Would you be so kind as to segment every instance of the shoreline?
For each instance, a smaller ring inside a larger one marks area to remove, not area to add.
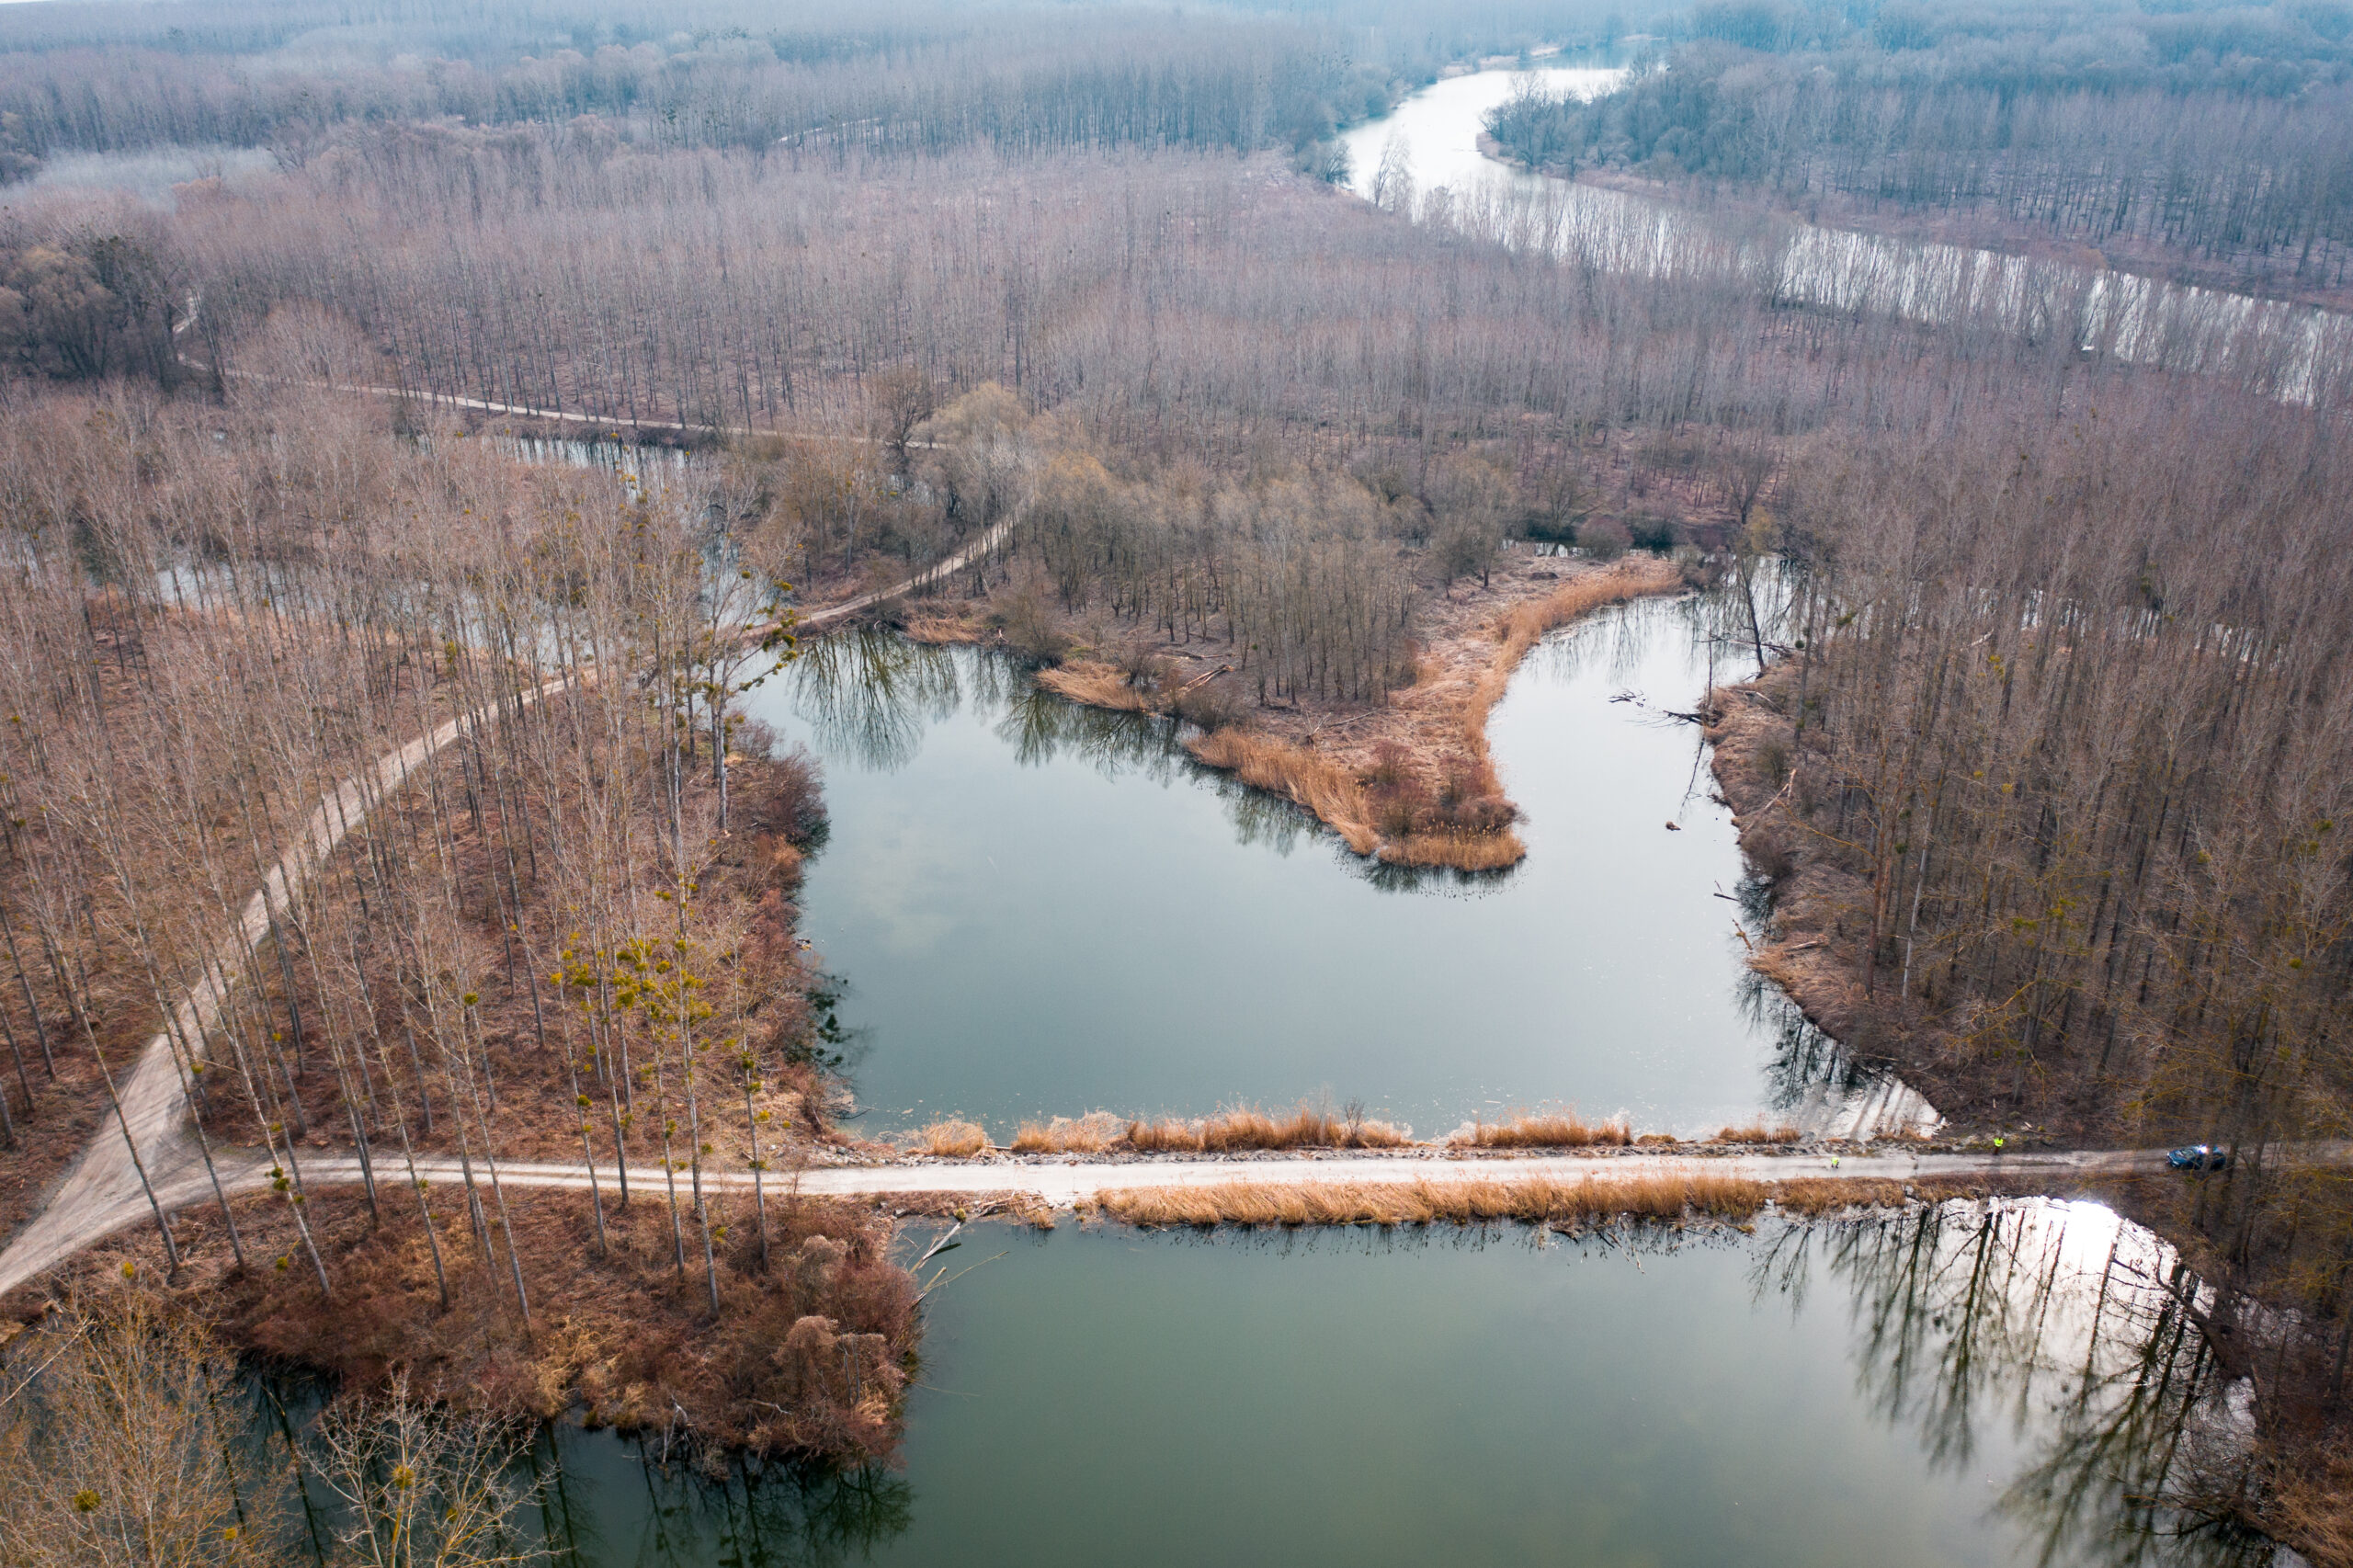
[[[2337,314],[2353,313],[2353,290],[2291,287],[2271,292],[2251,289],[2242,275],[2188,256],[2171,255],[2145,242],[2105,247],[2036,230],[2028,225],[1938,209],[1913,217],[1861,211],[1856,197],[1834,194],[1821,196],[1813,203],[1822,215],[1813,216],[1746,191],[1713,200],[1707,210],[1781,220],[1796,227],[1901,244],[1947,246],[2012,258],[2068,263],[2093,272],[2112,272],[2163,287],[2197,289],[2266,304],[2280,304]],[[1666,181],[1646,178],[1623,168],[1563,175],[1556,167],[1537,165],[1506,153],[1483,128],[1473,138],[1479,155],[1505,170],[1689,211],[1699,211]]]
[[[1510,826],[1519,814],[1495,774],[1487,742],[1487,720],[1519,665],[1546,633],[1610,606],[1680,592],[1692,585],[1682,564],[1671,558],[1631,553],[1603,566],[1570,557],[1537,557],[1528,569],[1496,574],[1495,587],[1438,601],[1430,635],[1416,655],[1414,685],[1394,689],[1383,703],[1299,701],[1248,710],[1244,722],[1205,725],[1183,744],[1195,760],[1305,809],[1358,856],[1388,864],[1474,874],[1506,870],[1526,857],[1526,846]],[[1036,671],[1037,685],[1074,703],[1113,711],[1186,715],[1186,698],[1235,672],[1217,655],[1222,643],[1162,644],[1135,640],[1127,648],[1074,646],[1065,661]],[[910,608],[904,634],[930,643],[999,646],[978,605],[944,615]],[[1433,773],[1466,805],[1460,823],[1415,821],[1410,792],[1415,780]],[[1188,660],[1209,668],[1181,682],[1170,675],[1156,690],[1124,674],[1122,664],[1146,656]]]

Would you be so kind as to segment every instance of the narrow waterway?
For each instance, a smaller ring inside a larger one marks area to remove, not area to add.
[[[1087,1112],[1199,1115],[1231,1104],[1358,1101],[1427,1135],[1520,1108],[1570,1106],[1662,1131],[1703,1131],[1790,1106],[1806,1085],[1784,1010],[1742,964],[1742,860],[1688,712],[1711,678],[1740,678],[1748,667],[1701,597],[1613,608],[1547,642],[1521,669],[1493,717],[1491,738],[1507,789],[1526,812],[1527,861],[1501,877],[1404,873],[1357,858],[1300,811],[1191,765],[1167,722],[1081,709],[1040,691],[1007,659],[879,636],[826,638],[754,697],[753,711],[824,764],[832,833],[807,874],[804,929],[847,988],[838,1015],[857,1033],[849,1069],[870,1130],[889,1130],[959,1113],[1008,1136],[1021,1119]]]
[[[1484,117],[1527,83],[1548,96],[1597,97],[1624,82],[1622,67],[1554,65],[1529,71],[1495,70],[1445,78],[1408,97],[1389,114],[1343,131],[1354,193],[1427,218],[1432,192],[1444,187],[1447,218],[1539,244],[1572,262],[1611,272],[1734,278],[1767,302],[1944,324],[1970,321],[2009,335],[2069,337],[2086,350],[2183,373],[2215,374],[2293,403],[2335,396],[2353,369],[2353,316],[2109,269],[2089,247],[2051,247],[2065,255],[2031,256],[1867,233],[1732,209],[1719,214],[1508,167],[1480,153]],[[1381,192],[1381,171],[1392,141],[1404,156],[1414,195],[1404,203]]]

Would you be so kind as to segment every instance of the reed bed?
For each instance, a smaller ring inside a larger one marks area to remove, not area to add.
[[[1420,867],[1442,867],[1474,872],[1502,870],[1515,865],[1527,855],[1525,845],[1516,833],[1507,828],[1495,833],[1459,831],[1411,834],[1382,845],[1380,856],[1392,863]]]
[[[1148,712],[1156,710],[1159,705],[1154,695],[1131,685],[1123,672],[1109,664],[1080,660],[1038,672],[1035,678],[1039,686],[1081,704],[1115,710]]]
[[[1385,1122],[1341,1117],[1303,1106],[1287,1115],[1271,1115],[1255,1108],[1231,1109],[1198,1123],[1169,1119],[1131,1122],[1124,1134],[1129,1147],[1140,1152],[1211,1153],[1309,1148],[1397,1148],[1409,1142],[1404,1131]]]
[[[1499,1148],[1542,1148],[1607,1146],[1624,1147],[1635,1142],[1630,1129],[1621,1119],[1589,1124],[1573,1113],[1523,1114],[1495,1124],[1476,1122],[1449,1137],[1449,1143],[1458,1147]]]
[[[1728,1175],[1696,1173],[1565,1182],[1545,1178],[1339,1184],[1233,1181],[1194,1187],[1107,1189],[1096,1200],[1105,1215],[1142,1226],[1257,1226],[1461,1224],[1510,1221],[1591,1223],[1621,1217],[1668,1221],[1692,1216],[1735,1221],[1760,1211],[1770,1190],[1766,1183]]]
[[[1799,1142],[1802,1137],[1800,1130],[1793,1126],[1767,1127],[1761,1124],[1755,1124],[1745,1127],[1724,1126],[1716,1135],[1714,1142],[1724,1143],[1784,1145]]]
[[[946,1119],[932,1123],[915,1132],[915,1148],[921,1152],[937,1157],[967,1158],[978,1153],[990,1145],[984,1129],[975,1122],[960,1119]]]
[[[1359,855],[1371,855],[1380,847],[1381,835],[1372,823],[1360,784],[1348,771],[1318,753],[1267,735],[1225,727],[1188,740],[1187,748],[1204,765],[1233,773],[1248,785],[1284,796],[1305,808],[1332,828]]]
[[[1009,1147],[1017,1153],[1098,1153],[1116,1145],[1126,1136],[1126,1126],[1120,1119],[1098,1111],[1083,1118],[1056,1117],[1045,1124],[1033,1120],[1022,1123]]]

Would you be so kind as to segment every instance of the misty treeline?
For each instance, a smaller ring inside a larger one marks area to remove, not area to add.
[[[2344,614],[2353,578],[2343,534],[2353,477],[2332,419],[2211,392],[2194,404],[2135,381],[2088,392],[2052,417],[1955,420],[1921,439],[1822,439],[1795,454],[1778,494],[1778,530],[1797,586],[1790,656],[1760,691],[1779,722],[1745,756],[1758,794],[1775,796],[1759,848],[1842,960],[1839,984],[1801,989],[1852,1049],[1904,1062],[1960,1096],[2082,1136],[2212,1142],[2234,1153],[2231,1172],[2198,1187],[2195,1219],[2228,1278],[2284,1287],[2326,1340],[2319,1383],[2340,1403],[2353,1319],[2353,1212],[2341,1174],[2308,1165],[2296,1146],[2353,1128],[2353,845],[2347,840],[2353,802],[2353,625]]]
[[[1392,0],[1339,17],[1324,8],[1284,6],[1178,13],[1113,5],[973,7],[904,0],[881,6],[699,4],[678,6],[386,5],[355,15],[348,7],[65,5],[40,17],[0,17],[0,111],[13,115],[20,157],[40,160],[66,151],[119,152],[175,144],[268,148],[288,165],[310,158],[347,126],[453,119],[472,126],[557,125],[593,116],[607,133],[643,145],[880,152],[938,151],[980,142],[1007,152],[1110,145],[1290,152],[1304,165],[1331,171],[1336,129],[1375,114],[1457,59],[1592,37],[1627,7],[1504,4],[1471,16],[1423,0]]]
[[[2052,267],[1997,290],[1959,278],[1930,324],[1876,310],[1790,308],[1768,243],[1696,224],[1668,243],[1638,215],[1548,198],[1496,203],[1423,192],[1409,225],[1261,160],[1087,154],[1010,161],[987,153],[804,166],[710,152],[641,153],[561,132],[526,137],[395,128],[353,139],[294,174],[185,199],[169,232],[200,299],[187,353],[233,393],[245,340],[294,312],[313,326],[312,379],[409,388],[413,412],[458,397],[630,426],[678,422],[773,454],[755,478],[757,506],[795,519],[808,555],[766,564],[783,581],[854,579],[869,556],[917,567],[1005,520],[1066,612],[1097,609],[1168,633],[1225,635],[1263,692],[1376,699],[1408,677],[1415,592],[1488,569],[1506,537],[1573,538],[1629,430],[1667,434],[1635,445],[1634,466],[1733,511],[1755,494],[1761,449],[1826,426],[1915,431],[1950,406],[2059,407],[2077,382],[2120,370],[2090,275]],[[2277,347],[2212,297],[2151,309],[2131,357],[2333,399],[2335,374],[2282,370]],[[1859,255],[1818,290],[1870,296],[1885,262]]]
[[[767,582],[739,567],[726,498],[679,484],[639,494],[600,472],[536,470],[449,431],[396,438],[374,408],[298,390],[224,410],[148,395],[13,394],[0,439],[1,625],[0,960],[6,960],[0,1137],[20,1152],[86,1107],[115,1127],[133,1073],[175,1073],[196,1112],[185,1131],[142,1129],[137,1168],[169,1267],[181,1257],[152,1162],[205,1171],[213,1256],[334,1301],[337,1282],[304,1171],[316,1141],[358,1159],[367,1228],[400,1227],[429,1259],[440,1310],[469,1290],[528,1328],[537,1266],[500,1169],[516,1156],[596,1162],[585,1217],[555,1233],[557,1254],[610,1263],[621,1251],[711,1312],[745,1290],[783,1312],[823,1298],[746,1283],[810,1238],[761,1174],[821,1124],[810,984],[791,928],[798,851],[820,812],[805,763],[742,763],[770,744],[732,705],[774,660]],[[257,1216],[229,1203],[221,1172],[226,1145],[265,1149],[279,1202]],[[860,1445],[890,1424],[852,1399],[836,1426],[764,1426],[759,1442]],[[713,1161],[756,1178],[750,1204],[719,1201],[703,1179]],[[284,863],[291,893],[248,921],[247,900]],[[415,1163],[429,1152],[460,1163],[447,1195]],[[318,864],[312,846],[340,831],[342,847]],[[648,1192],[621,1165],[662,1173]]]
[[[1824,197],[1879,211],[1975,215],[2098,246],[2153,245],[2216,264],[2218,279],[2266,289],[2334,289],[2344,284],[2353,234],[2353,8],[2327,3],[2210,9],[1883,5],[1862,14],[1764,3],[1698,7],[1690,40],[1643,59],[1624,88],[1587,103],[1529,90],[1492,114],[1489,129],[1509,155],[1563,173],[1600,166],[1766,188],[1779,201],[1811,210]]]

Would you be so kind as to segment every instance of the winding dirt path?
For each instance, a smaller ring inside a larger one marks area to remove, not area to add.
[[[0,1296],[99,1239],[152,1216],[125,1132],[134,1142],[158,1204],[168,1213],[214,1198],[201,1150],[188,1131],[187,1087],[174,1045],[176,1037],[199,1052],[207,1030],[218,1021],[240,955],[268,941],[275,915],[288,909],[301,884],[364,819],[371,803],[402,790],[411,772],[493,711],[489,707],[459,716],[377,760],[367,774],[344,782],[320,801],[293,846],[278,859],[240,913],[235,934],[217,944],[202,981],[184,994],[166,1027],[152,1038],[119,1085],[121,1118],[108,1119],[39,1212],[0,1251]],[[958,552],[901,582],[834,605],[798,612],[796,626],[802,631],[823,631],[870,608],[922,590],[968,566],[1002,544],[1010,525],[1000,524]],[[270,1162],[266,1153],[216,1146],[213,1164],[222,1190],[233,1194],[267,1185]],[[593,670],[551,679],[523,696],[526,703],[597,678]],[[336,1161],[304,1161],[305,1180],[337,1181]],[[358,1180],[357,1157],[347,1160],[349,1180]]]

